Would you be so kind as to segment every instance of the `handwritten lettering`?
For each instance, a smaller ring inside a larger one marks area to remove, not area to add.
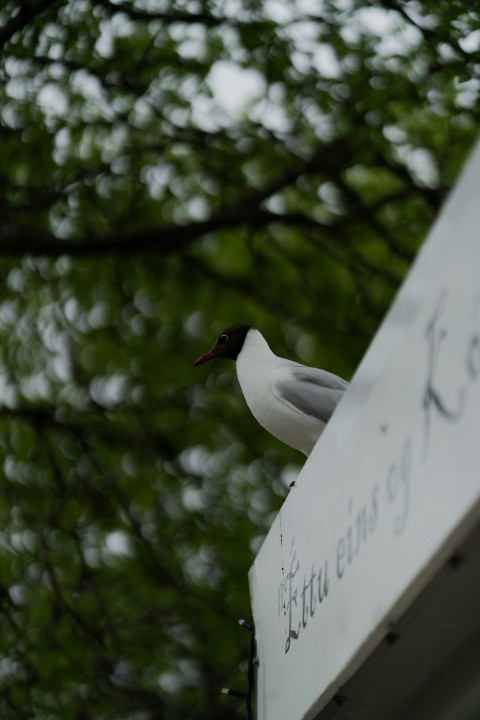
[[[317,609],[327,598],[330,585],[328,571],[328,561],[317,567],[312,566],[308,574],[301,574],[301,565],[295,550],[294,541],[292,541],[290,548],[290,565],[289,570],[279,590],[279,595],[285,598],[283,605],[286,624],[286,632],[285,653],[289,653],[293,642],[299,639],[301,631],[305,629],[310,619],[314,617]],[[301,607],[298,598],[298,592],[300,588]]]
[[[353,564],[356,557],[361,551],[366,544],[370,536],[376,530],[378,515],[378,508],[380,488],[376,484],[372,490],[369,500],[361,505],[355,513],[353,511],[354,504],[352,498],[349,498],[348,509],[349,523],[343,536],[338,539],[337,546],[336,566],[338,579],[342,578],[347,567]]]
[[[390,504],[396,504],[399,510],[394,519],[394,531],[395,535],[400,535],[404,531],[407,521],[409,508],[411,472],[412,440],[410,436],[405,442],[402,449],[400,461],[397,463],[392,463],[389,469],[386,486],[386,490],[387,498]]]
[[[444,420],[458,421],[465,410],[466,390],[462,387],[458,389],[458,397],[455,406],[449,405],[442,395],[437,383],[437,374],[443,341],[447,338],[447,329],[440,321],[445,309],[448,291],[443,289],[437,302],[433,315],[426,328],[427,346],[427,375],[425,391],[423,397],[423,406],[425,413],[425,424],[426,436],[425,453],[428,447],[432,409],[436,411]]]
[[[296,553],[294,549],[294,541],[292,541],[291,550],[291,562],[289,571],[286,577],[287,593],[288,597],[287,602],[286,609],[288,616],[288,633],[285,648],[285,653],[287,653],[290,648],[291,640],[295,640],[298,639],[300,628],[300,621],[295,631],[293,624],[294,610],[294,605],[297,606],[297,589],[294,589],[293,581],[300,568],[300,563],[297,559]]]
[[[476,327],[469,340],[467,348],[466,361],[467,372],[470,380],[475,381],[479,378],[480,374],[480,299],[478,299],[476,303],[474,318]]]

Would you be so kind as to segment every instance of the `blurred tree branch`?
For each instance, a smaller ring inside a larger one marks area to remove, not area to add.
[[[11,38],[18,32],[19,32],[36,20],[46,10],[54,8],[55,6],[65,4],[66,0],[20,0],[18,4],[18,10],[0,30],[0,47],[6,45]]]

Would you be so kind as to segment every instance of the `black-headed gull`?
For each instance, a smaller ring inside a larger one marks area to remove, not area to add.
[[[257,329],[245,324],[233,324],[220,333],[213,348],[194,363],[195,367],[215,358],[227,358],[236,361],[237,376],[247,404],[260,425],[278,439],[308,456],[313,448],[348,386],[346,381],[324,370],[308,367],[275,355],[262,335]]]

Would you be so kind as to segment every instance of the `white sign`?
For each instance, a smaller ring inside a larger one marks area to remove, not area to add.
[[[259,720],[296,720],[313,718],[372,651],[394,622],[432,578],[480,513],[480,148],[480,144],[417,259],[392,308],[360,366],[349,389],[311,455],[275,521],[249,574],[259,660],[257,698]]]

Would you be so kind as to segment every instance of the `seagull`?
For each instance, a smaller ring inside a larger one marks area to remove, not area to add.
[[[211,350],[196,360],[193,366],[199,366],[212,359],[225,358],[236,361],[237,377],[247,404],[259,424],[279,440],[308,456],[312,450],[348,386],[348,382],[324,370],[309,367],[275,355],[258,329],[246,324],[233,324],[221,332]]]

